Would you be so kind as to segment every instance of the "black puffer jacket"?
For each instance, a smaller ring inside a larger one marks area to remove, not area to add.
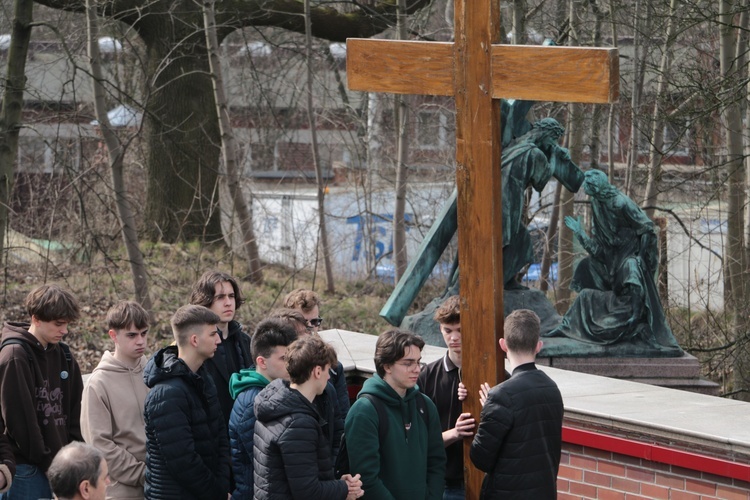
[[[325,420],[333,417],[332,412],[322,419],[314,406],[298,391],[290,388],[289,382],[277,379],[262,390],[255,400],[255,412],[257,420],[255,428],[253,461],[254,465],[254,499],[259,500],[286,500],[291,499],[318,500],[342,500],[347,497],[348,489],[345,481],[334,479],[330,445],[322,430],[322,425],[327,425]]]
[[[228,438],[215,387],[203,366],[194,374],[183,361],[177,357],[177,347],[169,346],[157,352],[149,362],[144,373],[144,381],[151,390],[146,400],[144,413],[145,417],[147,445],[145,499],[175,499],[226,500],[230,489],[229,480],[230,471]]]
[[[482,410],[480,424],[471,446],[470,457],[476,467],[487,473],[482,486],[481,499],[535,499],[544,500],[556,498],[556,479],[560,461],[563,412],[563,404],[560,392],[555,383],[532,363],[517,366],[510,379],[492,389]]]
[[[228,325],[228,335],[218,346],[213,358],[206,360],[204,367],[210,375],[213,382],[216,387],[219,404],[227,427],[234,401],[229,392],[229,383],[232,374],[246,368],[250,368],[254,366],[251,354],[251,337],[243,331],[242,325],[238,322],[233,320]]]

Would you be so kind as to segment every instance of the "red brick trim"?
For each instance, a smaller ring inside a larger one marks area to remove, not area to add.
[[[750,464],[739,463],[717,458],[628,439],[610,436],[590,431],[563,426],[562,440],[567,443],[608,451],[661,463],[678,466],[694,470],[745,481],[750,481]]]

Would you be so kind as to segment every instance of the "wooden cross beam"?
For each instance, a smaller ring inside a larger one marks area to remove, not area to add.
[[[347,77],[350,90],[453,96],[456,102],[458,220],[462,334],[463,381],[470,392],[463,409],[478,418],[481,409],[477,393],[480,383],[487,381],[502,382],[504,366],[504,356],[497,343],[503,334],[503,295],[500,97],[539,101],[598,103],[615,102],[619,92],[618,50],[585,48],[500,45],[500,3],[496,0],[454,0],[454,43],[348,39],[347,44]],[[472,466],[468,453],[470,440],[464,440],[466,499],[478,499],[483,474]]]

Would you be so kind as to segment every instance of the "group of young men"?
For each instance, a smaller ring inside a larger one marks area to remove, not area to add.
[[[251,337],[234,318],[244,299],[236,280],[223,272],[208,271],[194,284],[189,304],[178,309],[170,320],[175,343],[157,351],[149,360],[145,355],[150,316],[137,302],[117,302],[107,314],[107,327],[115,349],[105,353],[85,386],[76,360],[61,340],[81,313],[74,295],[57,285],[43,285],[30,293],[25,304],[31,323],[5,323],[0,350],[0,478],[1,499],[57,498],[120,499],[359,499],[464,498],[463,440],[472,439],[471,461],[486,474],[481,498],[555,498],[561,447],[562,400],[556,386],[533,362],[540,347],[538,319],[532,311],[516,311],[506,319],[505,337],[500,343],[513,368],[513,377],[491,390],[486,384],[477,392],[484,406],[479,423],[460,406],[469,393],[461,382],[460,298],[450,297],[436,313],[449,352],[426,367],[421,363],[422,338],[395,328],[378,336],[374,360],[377,373],[365,382],[351,409],[345,376],[334,349],[316,334],[322,322],[318,294],[301,288],[288,294],[281,308],[259,323]]]

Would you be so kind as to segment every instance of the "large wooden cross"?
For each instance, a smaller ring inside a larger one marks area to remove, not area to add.
[[[618,53],[616,49],[500,45],[500,3],[496,0],[454,0],[455,20],[454,43],[351,39],[347,40],[347,75],[349,88],[353,90],[409,94],[454,96],[456,105],[458,220],[462,333],[463,380],[470,393],[463,407],[478,419],[481,410],[477,392],[481,382],[501,382],[503,377],[504,357],[497,344],[503,333],[503,294],[500,97],[537,101],[604,103],[616,101],[619,91]],[[468,453],[470,440],[464,440],[466,499],[478,499],[483,474],[472,466]]]

